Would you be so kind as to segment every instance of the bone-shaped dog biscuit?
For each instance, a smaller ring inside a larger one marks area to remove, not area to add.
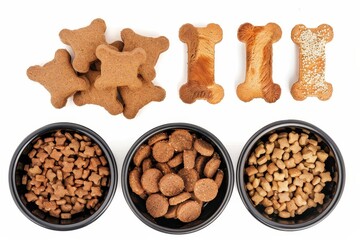
[[[300,23],[294,27],[291,33],[292,40],[299,46],[299,77],[298,81],[294,83],[291,89],[291,94],[295,100],[303,100],[310,95],[318,98],[321,100],[327,100],[331,97],[333,88],[331,84],[325,81],[325,44],[333,39],[333,31],[330,25],[324,24],[321,25],[316,28],[308,28]]]
[[[274,23],[269,23],[264,26],[254,26],[248,22],[240,26],[238,30],[238,39],[246,44],[246,74],[245,81],[237,86],[237,94],[240,100],[247,102],[255,98],[262,98],[267,102],[272,103],[279,99],[281,93],[281,89],[279,85],[273,83],[272,76],[272,44],[276,42],[281,38],[282,32],[280,27]]]
[[[214,64],[215,44],[222,40],[222,30],[219,25],[211,23],[202,28],[197,28],[190,24],[186,24],[181,27],[179,31],[179,37],[181,41],[187,44],[188,50],[188,82],[182,86],[179,91],[182,101],[189,104],[194,102],[198,99],[205,99],[210,103],[215,104],[221,101],[224,95],[224,91],[222,87],[214,82]]]

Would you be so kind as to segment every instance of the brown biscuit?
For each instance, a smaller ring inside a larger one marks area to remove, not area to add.
[[[272,44],[276,42],[281,38],[282,32],[280,27],[274,23],[269,23],[264,26],[254,26],[248,22],[240,26],[238,30],[238,39],[246,44],[246,77],[244,82],[238,85],[237,90],[237,96],[243,101],[248,102],[255,98],[262,98],[267,102],[272,103],[278,100],[281,94],[281,89],[279,85],[273,83],[272,74]]]
[[[192,150],[184,150],[183,153],[183,158],[184,168],[188,168],[189,169],[194,168],[195,164],[195,160],[197,153],[194,149]]]
[[[61,30],[59,34],[61,41],[65,44],[70,45],[74,52],[74,57],[72,65],[74,69],[78,72],[84,73],[88,71],[91,63],[97,59],[95,52],[97,47],[102,44],[106,44],[105,36],[106,26],[104,20],[100,19],[94,19],[89,26],[75,30],[71,30],[65,29]]]
[[[184,168],[179,170],[178,175],[183,179],[185,187],[185,190],[188,192],[193,192],[194,190],[195,183],[199,180],[199,173],[194,169],[188,169]]]
[[[212,145],[206,141],[202,139],[196,139],[194,143],[194,149],[202,155],[205,156],[212,156],[213,152],[214,154],[214,149]]]
[[[193,136],[187,130],[183,129],[176,129],[169,137],[169,143],[174,147],[175,151],[180,152],[184,150],[189,150],[192,148],[193,144]]]
[[[201,211],[202,207],[201,206],[197,201],[193,200],[188,200],[185,202],[180,204],[177,209],[177,217],[180,221],[185,222],[191,222],[195,220],[201,215]]]
[[[333,88],[331,84],[325,81],[325,45],[333,39],[333,31],[332,27],[326,24],[322,24],[316,28],[308,28],[301,24],[294,27],[291,33],[292,40],[299,46],[299,76],[298,81],[294,83],[291,89],[291,93],[294,99],[300,101],[305,99],[310,96],[316,97],[321,100],[328,100],[332,95]]]
[[[200,155],[200,156],[197,157],[195,161],[195,169],[199,174],[203,174],[203,170],[207,161],[207,157],[205,156]]]
[[[217,196],[218,190],[218,186],[215,182],[215,181],[209,178],[201,178],[203,179],[199,179],[195,184],[194,189],[194,193],[196,197],[197,198],[202,201],[207,202],[211,201],[212,200]]]
[[[222,100],[224,95],[224,91],[222,87],[214,82],[214,74],[215,44],[222,40],[222,30],[219,25],[211,23],[202,28],[198,27],[198,28],[190,24],[186,24],[181,27],[179,31],[179,37],[181,41],[187,44],[188,50],[188,78],[187,83],[182,86],[179,91],[181,100],[186,103],[192,103],[199,99],[206,99],[209,103],[216,104]]]
[[[65,106],[67,101],[67,98],[73,95],[75,92],[85,90],[89,88],[89,83],[85,80],[77,76],[70,62],[70,56],[66,49],[60,49],[56,51],[56,52],[53,60],[47,63],[43,66],[32,66],[27,69],[27,75],[30,79],[40,83],[48,90],[51,95],[51,101],[52,105],[56,108],[61,108]]]
[[[161,132],[157,134],[156,134],[149,138],[148,143],[148,145],[152,146],[153,145],[157,142],[164,140],[167,140],[168,138],[168,136],[166,132]]]
[[[224,172],[220,169],[218,169],[216,175],[215,174],[215,178],[214,180],[218,187],[219,189],[223,181],[224,176]]]
[[[172,168],[174,168],[178,166],[183,163],[183,154],[182,152],[177,154],[174,157],[168,161],[167,164]]]
[[[176,214],[178,206],[179,205],[175,205],[173,206],[169,206],[168,211],[164,216],[165,218],[170,219],[175,219],[177,218]]]
[[[157,162],[155,166],[156,166],[156,168],[160,170],[164,175],[170,173],[172,173],[172,169],[171,168],[168,164],[168,163]]]
[[[161,192],[163,194],[168,197],[171,197],[177,195],[182,192],[185,186],[184,187],[184,182],[182,178],[178,175],[174,173],[171,173],[164,175],[160,180],[158,185]]]
[[[143,173],[141,177],[141,184],[144,189],[148,194],[155,193],[159,191],[159,181],[163,176],[163,175],[160,170],[159,170],[155,168],[150,168]]]
[[[73,100],[76,105],[81,106],[87,104],[95,104],[104,107],[110,114],[115,115],[120,114],[123,110],[123,106],[118,99],[118,92],[116,87],[104,89],[105,90],[94,88],[94,84],[96,80],[100,75],[100,71],[93,71],[89,70],[84,76],[89,82],[90,86],[87,90],[81,91],[74,94]]]
[[[156,194],[152,194],[147,198],[146,203],[146,208],[148,212],[152,217],[157,218],[164,216],[168,211],[169,206],[168,199],[162,195],[160,194],[154,193]]]
[[[126,118],[131,119],[135,117],[141,108],[153,101],[159,102],[165,100],[166,93],[164,89],[158,86],[156,86],[151,82],[142,81],[142,86],[136,89],[132,89],[128,87],[120,87],[119,90],[124,103],[124,109],[123,113]]]
[[[134,164],[139,167],[140,166],[142,161],[146,158],[148,158],[151,154],[151,147],[149,145],[143,144],[137,149],[134,155],[133,160]]]
[[[152,168],[152,162],[151,158],[147,158],[143,160],[141,166],[142,164],[142,172],[144,172],[149,169]]]
[[[173,197],[169,198],[169,204],[172,205],[176,205],[181,203],[191,198],[191,194],[188,192],[183,192]]]
[[[139,68],[139,73],[145,81],[152,81],[155,77],[156,73],[154,68],[158,59],[160,54],[165,51],[169,48],[169,41],[166,37],[162,36],[156,38],[143,36],[136,34],[132,29],[126,28],[121,31],[121,37],[124,43],[124,51],[131,51],[136,48],[140,48],[144,49],[147,55],[146,61]]]
[[[169,141],[163,140],[165,141],[161,141],[154,144],[152,148],[152,153],[155,160],[163,163],[168,161],[173,157],[174,153],[174,148],[167,142]]]
[[[101,44],[96,49],[96,55],[101,62],[101,75],[94,84],[96,88],[101,89],[112,88],[122,86],[126,86],[130,88],[138,88],[142,86],[142,82],[138,77],[138,69],[141,64],[145,62],[146,54],[144,50],[140,48],[137,48],[130,52],[120,52],[114,49],[106,44]]]
[[[123,42],[118,40],[119,41],[115,41],[108,46],[115,48],[114,49],[120,52],[124,51],[123,50],[124,45]],[[91,69],[95,71],[101,71],[101,61],[98,59],[96,60],[90,65],[90,69]]]
[[[206,177],[211,178],[213,177],[219,168],[221,163],[221,161],[219,155],[216,153],[206,164],[203,172]]]
[[[138,168],[134,168],[129,174],[129,181],[130,187],[134,193],[142,197],[142,199],[145,195],[145,191],[142,186],[140,180],[141,174]]]

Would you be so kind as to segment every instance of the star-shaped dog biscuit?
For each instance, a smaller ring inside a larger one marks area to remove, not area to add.
[[[27,71],[27,75],[30,79],[40,83],[48,90],[51,95],[51,101],[52,105],[56,108],[61,108],[65,106],[67,101],[67,98],[74,94],[75,92],[85,90],[90,86],[87,81],[79,77],[78,77],[71,64],[70,59],[70,54],[64,49],[60,49],[56,51],[54,59],[43,66],[38,65],[29,67]]]
[[[105,33],[106,29],[106,25],[104,20],[98,18],[98,19],[93,20],[89,26],[81,28],[74,30],[65,29],[61,30],[59,34],[61,41],[65,44],[70,45],[74,52],[73,66],[76,71],[82,73],[86,73],[89,69],[91,62],[95,61],[97,58],[95,54],[96,48],[101,44],[106,44]]]
[[[76,105],[81,106],[87,104],[95,104],[104,107],[110,114],[115,115],[120,114],[123,110],[123,106],[118,99],[118,93],[117,88],[110,88],[103,90],[95,89],[94,84],[95,80],[101,75],[99,71],[90,71],[83,76],[90,82],[90,88],[86,90],[75,93],[73,100]]]
[[[94,86],[99,89],[113,88],[115,87],[126,86],[130,88],[139,88],[142,84],[141,80],[138,79],[138,70],[140,65],[144,63],[146,59],[146,55],[145,51],[141,48],[137,48],[132,51],[128,52],[120,52],[106,44],[98,46],[96,51],[96,55],[101,62],[101,75],[95,82]]]

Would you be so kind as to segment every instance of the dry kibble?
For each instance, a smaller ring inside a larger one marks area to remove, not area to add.
[[[274,133],[269,136],[267,140],[262,140],[250,155],[245,170],[247,177],[246,189],[255,206],[259,204],[266,208],[263,210],[268,214],[276,214],[282,218],[287,218],[294,217],[303,213],[308,209],[324,203],[325,196],[322,192],[326,183],[332,180],[330,172],[326,171],[325,162],[329,155],[325,151],[323,144],[320,144],[321,141],[313,136],[305,129],[303,133],[292,131],[288,133],[286,132]]]

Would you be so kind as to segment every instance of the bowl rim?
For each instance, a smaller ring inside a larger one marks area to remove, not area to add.
[[[195,232],[204,228],[216,220],[224,210],[230,199],[234,188],[235,177],[232,160],[227,150],[220,140],[213,134],[209,131],[197,125],[183,122],[176,122],[172,123],[168,123],[160,125],[149,130],[140,136],[133,144],[124,158],[121,175],[121,181],[123,193],[126,201],[130,208],[137,217],[139,219],[149,227],[161,232],[169,234],[187,234]],[[220,152],[221,156],[224,156],[224,161],[228,170],[228,184],[226,188],[226,193],[220,206],[209,219],[197,225],[185,229],[179,228],[178,229],[161,226],[154,223],[145,218],[132,201],[130,195],[130,189],[128,186],[128,169],[132,161],[131,160],[137,148],[147,140],[150,136],[163,131],[171,130],[172,129],[186,129],[200,134],[211,140],[212,142]]]
[[[315,225],[327,217],[332,211],[335,208],[341,197],[345,186],[345,180],[346,176],[343,158],[339,149],[330,136],[316,126],[306,121],[293,119],[287,120],[279,120],[266,125],[255,132],[245,144],[239,156],[236,171],[236,180],[238,191],[243,202],[248,211],[259,221],[265,225],[274,229],[285,231],[292,231],[305,229]],[[316,217],[306,222],[302,223],[288,225],[272,221],[266,218],[261,214],[258,211],[253,205],[248,196],[245,188],[244,173],[244,167],[247,160],[243,158],[248,155],[252,149],[252,145],[258,141],[262,137],[270,132],[283,127],[295,127],[304,128],[313,132],[322,137],[333,151],[335,160],[337,162],[339,170],[339,179],[337,184],[338,186],[334,197],[328,206]]]
[[[110,204],[116,192],[118,179],[118,171],[115,158],[110,148],[103,138],[94,131],[89,128],[79,124],[70,122],[54,122],[56,123],[51,123],[37,129],[26,136],[16,149],[12,157],[9,168],[9,186],[12,197],[17,206],[24,215],[33,222],[40,226],[53,230],[65,231],[78,229],[87,226],[99,218],[106,210]],[[18,193],[15,180],[16,167],[19,160],[19,157],[28,144],[41,135],[54,131],[59,129],[75,131],[88,136],[100,146],[108,162],[110,171],[111,178],[113,178],[109,187],[108,193],[99,209],[94,212],[91,216],[79,222],[63,225],[50,223],[39,218],[33,215],[22,202]]]

